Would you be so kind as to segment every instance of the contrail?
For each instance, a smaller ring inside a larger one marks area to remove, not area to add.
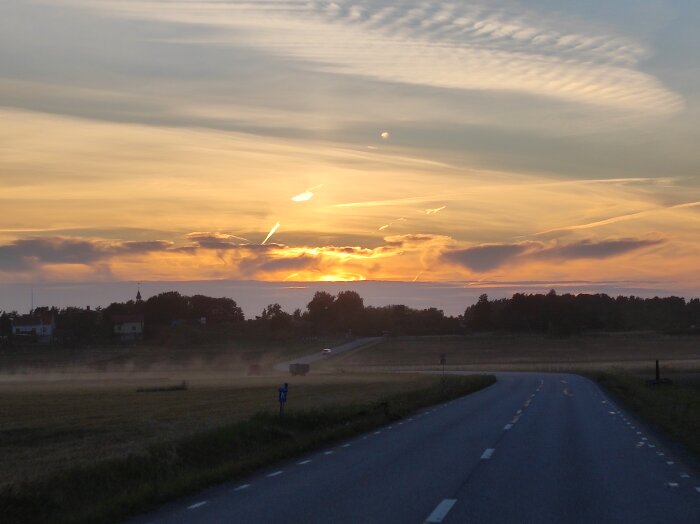
[[[442,210],[443,210],[448,206],[444,205],[442,206],[437,208],[431,209],[427,209],[424,211],[426,215],[436,214],[437,213]]]
[[[594,222],[552,229],[535,233],[534,236],[538,236],[557,232],[570,231],[593,228],[636,218],[642,216],[666,210],[679,209],[700,206],[700,201],[696,201],[668,206],[658,206],[654,208],[623,215],[617,216]]]
[[[266,237],[262,242],[261,245],[264,245],[277,230],[280,226],[280,224],[278,221],[271,229],[267,236]]]

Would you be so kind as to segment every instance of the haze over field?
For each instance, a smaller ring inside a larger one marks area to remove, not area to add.
[[[100,291],[121,281],[176,281],[185,292],[191,281],[312,282],[372,280],[359,292],[374,304],[399,302],[458,313],[482,291],[469,295],[458,281],[502,297],[522,289],[696,295],[700,292],[700,191],[698,143],[700,135],[699,3],[689,0],[423,2],[325,1],[7,0],[0,5],[0,277],[1,308],[26,310],[30,285],[68,286],[63,303],[83,304],[125,299]],[[288,290],[260,305],[252,298],[248,316],[272,301],[300,308],[314,293],[307,289],[302,300]],[[439,286],[409,286],[388,293],[382,281],[437,282]],[[250,295],[267,297],[271,287],[260,284]]]

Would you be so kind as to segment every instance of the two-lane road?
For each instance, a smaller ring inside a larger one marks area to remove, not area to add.
[[[133,523],[199,523],[222,522],[271,523],[470,523],[475,522],[700,523],[700,479],[623,412],[591,381],[575,375],[498,373],[498,383],[482,391],[421,412],[412,417],[256,474],[236,483],[225,484],[136,519]]]

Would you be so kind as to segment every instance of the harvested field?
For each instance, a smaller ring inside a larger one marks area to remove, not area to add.
[[[2,484],[35,478],[68,467],[142,451],[155,442],[175,440],[194,433],[245,419],[254,413],[262,411],[274,412],[278,409],[276,389],[282,380],[290,383],[288,411],[327,406],[377,401],[381,397],[422,388],[434,380],[430,377],[410,375],[310,375],[303,377],[226,377],[222,374],[212,378],[199,373],[192,377],[186,374],[174,376],[101,374],[81,375],[76,377],[52,375],[52,380],[42,380],[36,375],[33,380],[0,380],[0,461],[3,465]],[[187,379],[187,390],[137,392],[137,388],[167,386]]]
[[[654,333],[609,334],[592,334],[560,339],[526,335],[482,335],[435,337],[404,337],[390,338],[374,346],[355,350],[328,360],[326,365],[335,369],[355,370],[422,369],[440,369],[440,355],[445,353],[447,362],[446,370],[458,370],[589,371],[610,369],[641,370],[653,369],[655,359],[661,359],[664,372],[700,370],[700,336],[670,336]]]

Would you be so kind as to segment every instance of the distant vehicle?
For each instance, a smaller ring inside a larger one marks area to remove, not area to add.
[[[322,353],[325,354],[329,354],[331,353],[331,349],[330,348],[326,348],[322,350]]]

